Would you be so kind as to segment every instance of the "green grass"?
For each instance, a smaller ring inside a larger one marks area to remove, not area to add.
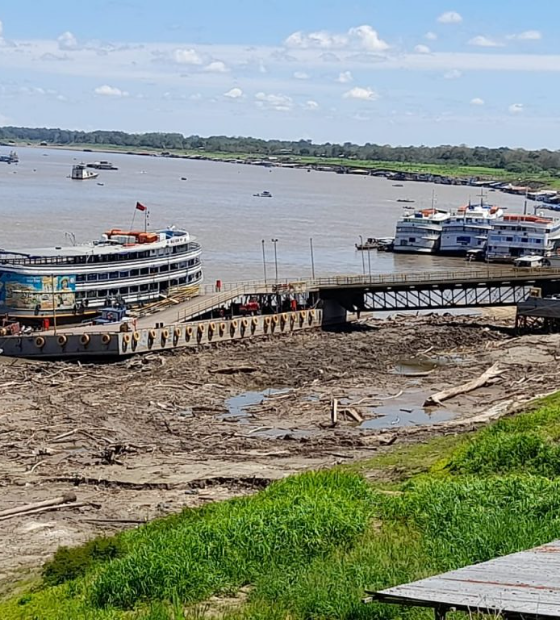
[[[365,589],[380,589],[530,547],[560,537],[560,395],[543,400],[530,411],[503,420],[469,436],[439,438],[422,445],[399,448],[363,463],[287,478],[252,496],[209,505],[161,520],[115,537],[115,545],[101,544],[76,549],[77,556],[86,558],[75,575],[72,570],[52,586],[46,581],[28,592],[0,603],[1,619],[168,620],[223,617],[228,620],[364,620],[392,618],[431,618],[431,611],[360,603]],[[70,551],[58,556],[63,568],[74,557]],[[241,590],[245,596],[234,599]]]
[[[468,178],[477,176],[481,179],[524,184],[529,184],[545,188],[560,189],[560,177],[552,175],[548,172],[522,174],[508,171],[504,169],[481,166],[466,166],[443,164],[435,164],[373,160],[361,160],[341,158],[333,158],[309,156],[289,156],[289,162],[322,166],[341,166],[354,168],[390,170],[396,172],[426,173],[452,177]],[[236,153],[169,149],[170,153],[191,158],[202,157],[215,160],[244,160],[266,158],[266,154],[240,152]],[[48,145],[78,150],[89,149],[93,151],[133,153],[150,153],[159,154],[164,149],[151,147],[132,147],[107,144],[70,144],[66,145]],[[26,141],[33,146],[39,146],[39,141]]]

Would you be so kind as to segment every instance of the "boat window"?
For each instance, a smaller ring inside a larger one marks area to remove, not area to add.
[[[166,272],[169,271],[169,265],[163,265],[160,267],[160,271],[162,272]]]
[[[118,279],[119,275],[119,272],[110,272],[109,275],[109,279]]]
[[[140,272],[141,275],[147,275],[149,272],[150,271],[149,268],[146,267],[141,269]]]
[[[130,271],[130,275],[133,276],[131,277],[138,276],[139,272],[139,270],[138,269],[134,269]]]
[[[143,284],[140,286],[140,290],[142,291],[146,291],[148,290],[148,286],[147,284]]]
[[[99,280],[105,280],[109,279],[109,274],[105,272],[106,273],[99,273]]]
[[[87,279],[86,278],[85,274],[77,274],[76,278],[76,282],[83,282]]]
[[[127,271],[123,271],[119,272],[119,277],[122,278],[128,278],[129,276],[129,272]]]
[[[97,279],[97,274],[93,273],[95,274],[87,274],[87,280],[90,281],[96,281]]]
[[[99,289],[97,292],[98,296],[101,297],[106,297],[107,295],[107,290],[103,289]]]
[[[119,293],[122,295],[126,295],[128,292],[128,287],[122,287],[119,289]]]
[[[130,288],[130,292],[133,293],[139,292],[138,291],[139,287],[137,286],[131,286]]]
[[[152,274],[157,274],[159,270],[159,268],[157,267],[150,267],[149,271],[151,275]],[[144,270],[141,271],[144,272]]]

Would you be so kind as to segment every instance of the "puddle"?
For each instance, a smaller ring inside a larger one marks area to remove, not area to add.
[[[423,426],[452,420],[460,414],[456,411],[444,408],[426,408],[422,406],[428,395],[425,391],[409,392],[385,405],[368,408],[366,415],[374,415],[374,418],[366,419],[359,427],[365,429],[376,429],[395,428],[411,426]]]
[[[464,363],[465,359],[457,355],[440,355],[431,357],[415,357],[398,360],[392,370],[393,374],[397,374],[405,376],[416,376],[430,373],[440,366],[454,365]]]
[[[250,433],[253,435],[251,436],[274,439],[284,438],[297,440],[310,437],[314,434],[314,431],[309,431],[293,429],[267,428]]]
[[[250,414],[247,410],[248,407],[261,404],[269,397],[273,395],[286,393],[290,391],[289,389],[279,389],[270,388],[260,391],[247,391],[232,397],[225,401],[225,405],[228,411],[227,413],[218,415],[218,419],[225,420],[237,419],[240,423],[247,423]]]

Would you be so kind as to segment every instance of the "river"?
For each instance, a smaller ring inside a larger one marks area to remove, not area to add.
[[[339,175],[332,173],[215,162],[37,148],[18,148],[19,165],[0,164],[0,248],[11,249],[52,246],[67,243],[65,232],[73,232],[79,242],[98,238],[105,229],[130,227],[137,200],[149,207],[151,228],[175,224],[196,236],[203,246],[206,282],[263,278],[262,239],[264,243],[268,278],[275,278],[274,248],[271,239],[276,239],[278,275],[279,279],[311,276],[311,237],[316,275],[399,272],[464,267],[464,259],[372,252],[363,254],[354,250],[360,236],[392,236],[403,206],[397,199],[414,199],[414,206],[430,207],[434,190],[438,208],[455,208],[477,198],[477,188],[460,186],[436,186],[426,183],[405,182],[400,188],[384,178]],[[120,170],[101,171],[97,180],[75,181],[68,178],[73,164],[108,159]],[[513,212],[522,212],[525,198],[496,192],[488,194],[489,200]],[[271,191],[273,198],[259,198],[252,195],[263,190]],[[143,213],[136,212],[135,226],[143,226]]]

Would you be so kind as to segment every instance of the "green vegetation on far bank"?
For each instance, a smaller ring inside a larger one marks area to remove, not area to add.
[[[0,603],[0,617],[6,620],[78,620],[176,620],[180,618],[223,618],[227,620],[266,620],[432,618],[430,611],[360,603],[364,589],[380,589],[541,544],[560,536],[560,394],[541,401],[533,410],[500,421],[483,430],[467,436],[434,439],[427,444],[406,446],[362,463],[287,478],[254,495],[193,509],[73,550],[62,550],[45,566],[43,582],[26,592]]]
[[[359,145],[347,142],[343,144],[327,143],[314,143],[309,140],[290,141],[261,139],[249,137],[213,136],[207,137],[158,132],[135,134],[117,131],[97,131],[87,132],[50,128],[5,127],[0,127],[0,142],[5,145],[26,144],[127,152],[167,152],[191,157],[196,156],[222,160],[272,157],[279,160],[320,165],[386,169],[390,170],[437,174],[455,177],[477,177],[531,184],[537,187],[560,187],[560,152],[546,149],[531,150],[503,147],[496,148],[443,145],[437,146],[394,146],[369,143]]]

